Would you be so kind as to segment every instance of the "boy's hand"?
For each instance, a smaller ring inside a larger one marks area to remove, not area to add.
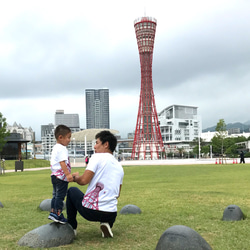
[[[77,178],[79,178],[79,172],[76,172],[72,174],[73,178],[73,182],[77,182]]]
[[[79,176],[79,172],[76,172],[71,175],[73,176]]]
[[[73,180],[73,176],[71,174],[67,174],[69,175],[66,175],[66,177],[68,181],[68,182],[72,182]]]

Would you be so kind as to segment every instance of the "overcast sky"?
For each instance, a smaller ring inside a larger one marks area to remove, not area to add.
[[[194,106],[198,107],[198,113],[202,118],[203,129],[217,124],[220,119],[224,119],[226,123],[250,121],[249,107],[250,79],[250,0],[179,0],[171,1],[155,0],[151,1],[135,0],[119,1],[115,0],[97,1],[75,0],[67,1],[1,0],[0,17],[0,111],[11,125],[16,122],[24,127],[31,127],[36,133],[36,138],[40,140],[41,126],[54,122],[54,114],[57,109],[63,109],[65,113],[79,113],[81,128],[85,128],[85,88],[109,88],[110,98],[110,128],[119,130],[123,137],[135,130],[139,101],[141,78],[139,56],[134,28],[134,20],[145,15],[157,18],[157,24],[153,60],[153,83],[157,113],[173,104]]]

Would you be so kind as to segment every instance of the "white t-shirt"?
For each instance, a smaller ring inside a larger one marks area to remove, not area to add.
[[[65,161],[65,163],[70,174],[71,172],[71,167],[68,155],[68,151],[66,147],[61,144],[58,143],[53,146],[50,163],[51,167],[52,174],[50,175],[54,175],[58,178],[64,181],[67,181],[67,179],[62,169],[61,168],[60,162]]]
[[[93,154],[89,160],[89,163],[86,169],[91,171],[95,173],[87,189],[82,202],[83,206],[90,209],[103,211],[110,212],[117,212],[117,203],[118,203],[117,199],[119,195],[120,185],[122,184],[124,173],[123,169],[121,165],[115,158],[112,154],[108,153],[97,153]]]

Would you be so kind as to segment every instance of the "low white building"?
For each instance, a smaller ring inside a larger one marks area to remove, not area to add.
[[[162,137],[165,148],[167,152],[172,152],[177,151],[178,148],[182,148],[186,151],[190,151],[190,147],[189,145],[194,139],[199,138],[202,130],[202,126],[201,117],[197,113],[198,108],[193,106],[176,105],[172,105],[167,107],[158,114],[158,118]]]
[[[205,141],[206,142],[211,142],[212,138],[217,135],[215,134],[219,132],[213,131],[214,132],[207,131],[209,132],[205,132],[201,133],[201,139]],[[234,134],[229,134],[228,131],[225,131],[225,136],[228,137],[235,138],[243,136],[247,138],[249,138],[250,137],[250,133],[244,133],[246,132]]]
[[[212,138],[216,135],[217,132],[213,132],[207,131],[209,132],[202,132],[201,135],[201,139],[206,142],[211,142]]]
[[[235,144],[239,146],[237,147],[240,147],[242,151],[247,152],[245,151],[250,152],[250,141],[249,140],[247,141],[237,143]]]
[[[32,129],[31,127],[27,128],[23,127],[21,124],[17,124],[15,121],[14,124],[12,126],[8,124],[7,123],[7,128],[6,128],[10,133],[14,133],[21,134],[22,139],[25,140],[30,141],[26,144],[28,145],[22,144],[21,147],[21,152],[23,153],[27,151],[30,154],[31,158],[34,154],[34,149],[35,133]],[[27,145],[27,149],[26,147]]]
[[[27,128],[23,127],[20,123],[19,126],[15,121],[14,124],[12,126],[8,124],[7,125],[7,130],[11,133],[17,133],[22,135],[22,138],[31,142],[35,141],[35,133],[32,129],[31,127]]]

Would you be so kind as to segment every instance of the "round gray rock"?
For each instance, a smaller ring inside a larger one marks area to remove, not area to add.
[[[238,206],[234,205],[228,205],[230,206],[226,207],[223,213],[223,217],[222,220],[227,221],[238,221],[244,219],[245,219],[245,217],[242,211]]]
[[[2,203],[1,202],[0,200],[0,207],[3,208],[4,207]]]
[[[46,199],[44,200],[40,203],[39,208],[43,211],[51,211],[51,199]],[[64,205],[63,209],[65,209],[66,205],[64,201]]]
[[[74,238],[74,233],[73,229],[68,223],[64,224],[63,224],[52,222],[52,223],[44,225],[33,230],[27,233],[18,241],[18,245],[21,246],[27,246],[33,248],[45,248],[56,247],[62,245],[66,245],[72,243]]]
[[[138,206],[130,204],[125,206],[120,210],[120,214],[141,214],[141,210]]]
[[[167,249],[180,250],[210,250],[212,249],[209,244],[205,241],[205,239],[200,236],[197,232],[190,228],[186,226],[180,225],[176,225],[167,229],[161,236],[156,247],[156,250],[163,250]]]

